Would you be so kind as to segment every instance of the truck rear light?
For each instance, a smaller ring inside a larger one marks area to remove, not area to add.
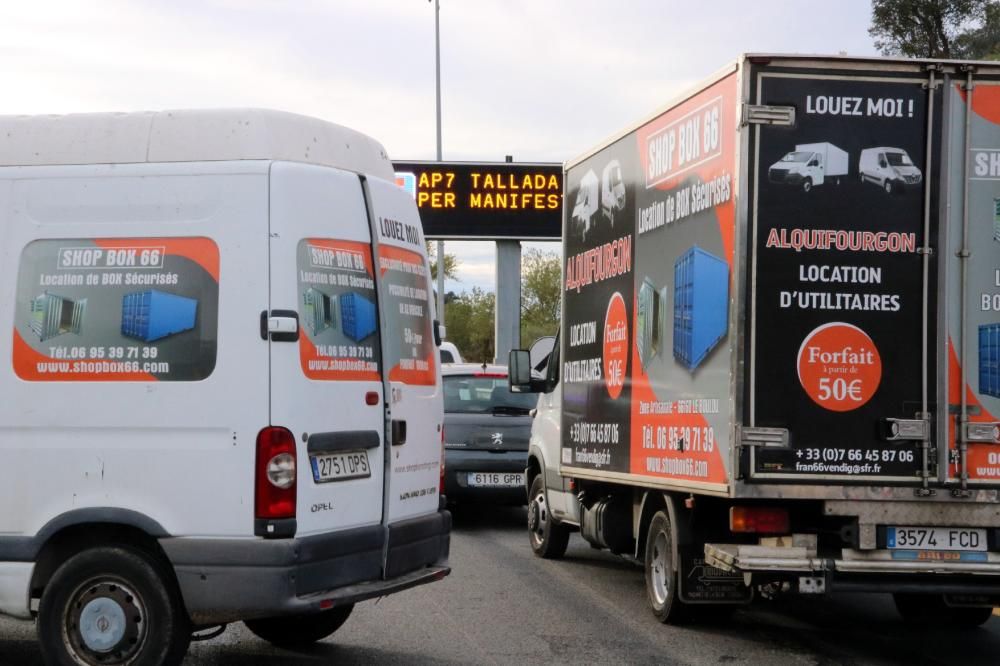
[[[294,518],[296,514],[296,448],[294,436],[287,428],[270,426],[261,430],[257,437],[255,473],[255,516],[259,519],[275,519]]]
[[[730,530],[734,533],[785,534],[790,532],[790,523],[788,511],[782,508],[768,507],[755,507],[739,506],[730,508]]]

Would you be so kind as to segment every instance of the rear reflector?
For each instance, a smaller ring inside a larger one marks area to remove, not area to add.
[[[441,451],[440,466],[439,489],[439,495],[443,495],[445,491],[445,437],[444,426],[443,423],[440,427],[441,433]]]
[[[287,428],[270,426],[261,430],[257,437],[255,475],[255,517],[259,519],[275,519],[294,518],[296,514],[296,446],[294,436]]]
[[[782,508],[768,507],[753,507],[739,506],[730,508],[730,530],[735,533],[785,534],[790,532],[790,523],[788,511]]]

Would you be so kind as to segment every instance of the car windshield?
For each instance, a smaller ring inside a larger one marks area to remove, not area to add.
[[[800,151],[795,151],[787,154],[780,160],[783,162],[794,162],[792,163],[806,162],[813,154],[812,152]]]
[[[444,397],[444,411],[451,413],[481,413],[526,414],[536,406],[537,395],[529,393],[513,393],[509,390],[507,377],[462,375],[447,375],[443,377]]]
[[[899,152],[886,152],[886,156],[888,163],[892,166],[912,166],[913,164],[907,153]]]

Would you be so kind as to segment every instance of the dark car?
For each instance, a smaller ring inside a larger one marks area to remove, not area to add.
[[[442,366],[444,396],[445,448],[445,494],[449,502],[487,502],[509,504],[526,504],[524,480],[532,419],[530,412],[537,404],[537,395],[509,392],[506,366],[463,364]]]

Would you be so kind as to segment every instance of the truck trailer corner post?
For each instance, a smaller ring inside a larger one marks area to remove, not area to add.
[[[303,647],[335,633],[357,603],[439,580],[448,575],[450,519],[440,495],[443,406],[428,264],[420,219],[413,199],[395,185],[392,165],[380,143],[353,130],[317,119],[266,110],[230,110],[0,117],[0,224],[7,258],[0,267],[0,311],[7,313],[0,378],[0,446],[25,464],[0,487],[0,612],[34,622],[46,663],[179,664],[195,632],[241,620],[260,639]]]
[[[543,391],[533,428],[527,482],[532,549],[542,557],[559,557],[573,528],[593,545],[644,561],[650,605],[663,622],[682,618],[707,605],[722,610],[783,589],[817,596],[833,590],[890,592],[904,618],[946,624],[980,625],[1000,601],[1000,552],[997,489],[1000,485],[1000,398],[997,343],[1000,246],[994,239],[1000,169],[990,167],[1000,149],[1000,68],[993,64],[769,55],[745,55],[648,118],[566,164],[565,200],[579,202],[562,243],[567,271],[558,359],[546,377],[521,388]],[[627,196],[612,225],[580,225],[582,207],[606,163],[618,164]],[[624,385],[610,372],[622,357],[627,361]],[[571,334],[593,327],[593,337]]]

